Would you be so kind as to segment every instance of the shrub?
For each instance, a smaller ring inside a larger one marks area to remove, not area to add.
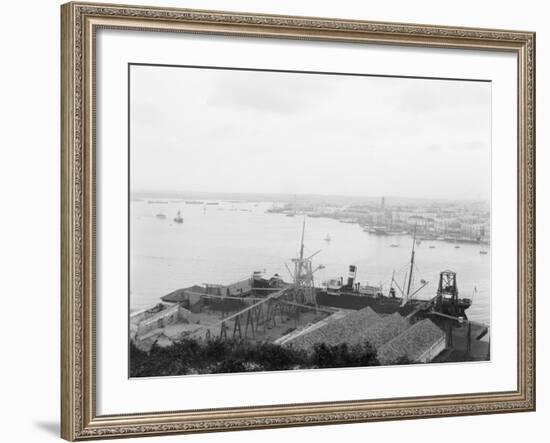
[[[376,351],[368,342],[363,343],[365,344],[355,345],[350,348],[347,344],[332,345],[320,344],[315,345],[313,350],[312,361],[313,365],[320,368],[351,367],[368,366],[379,365],[376,355]]]
[[[134,344],[130,344],[130,376],[139,377],[204,373],[218,373],[285,370],[296,369],[350,367],[379,365],[375,350],[367,343],[350,347],[346,344],[331,346],[323,344],[317,345],[311,353],[289,347],[285,347],[272,343],[259,343],[235,340],[216,339],[207,341],[199,341],[191,339],[185,339],[165,348],[154,345],[148,353],[140,350]]]

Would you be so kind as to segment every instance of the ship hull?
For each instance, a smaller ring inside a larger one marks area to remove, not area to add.
[[[324,292],[316,292],[317,305],[342,309],[350,309],[357,310],[369,307],[378,313],[389,314],[400,311],[402,301],[400,298],[364,296],[351,293],[341,293],[337,295],[333,295],[323,291]]]

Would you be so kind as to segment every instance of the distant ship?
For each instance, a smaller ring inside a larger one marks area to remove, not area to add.
[[[488,253],[488,251],[486,249],[482,249],[478,252],[483,255],[489,254]]]
[[[205,204],[210,205],[219,205],[219,202],[208,202]]]
[[[183,222],[183,218],[181,216],[181,211],[179,211],[178,210],[177,215],[174,219],[174,222],[178,224],[182,224]]]
[[[190,201],[185,201],[185,204],[188,205],[201,205],[205,202],[202,201],[194,200]]]
[[[327,242],[330,242],[331,240],[330,234],[327,234],[325,238],[323,239]]]
[[[163,220],[167,219],[166,218],[166,215],[162,213],[158,213],[158,215],[157,213],[155,217],[158,219]]]

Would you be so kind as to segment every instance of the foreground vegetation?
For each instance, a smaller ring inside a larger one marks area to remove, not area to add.
[[[130,377],[163,376],[262,371],[273,371],[297,369],[330,368],[373,366],[379,365],[375,349],[368,343],[351,346],[344,344],[333,346],[322,344],[316,345],[310,353],[300,350],[271,343],[256,343],[233,340],[219,340],[199,341],[191,339],[186,339],[167,347],[154,346],[149,352],[144,352],[131,343],[130,350]]]

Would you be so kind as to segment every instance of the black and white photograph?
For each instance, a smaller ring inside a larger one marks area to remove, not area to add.
[[[491,81],[481,79],[433,78],[373,75],[363,73],[262,70],[227,67],[132,64],[128,65],[128,154],[129,176],[128,205],[128,252],[129,378],[404,365],[490,362],[491,358],[491,171],[492,137]]]

